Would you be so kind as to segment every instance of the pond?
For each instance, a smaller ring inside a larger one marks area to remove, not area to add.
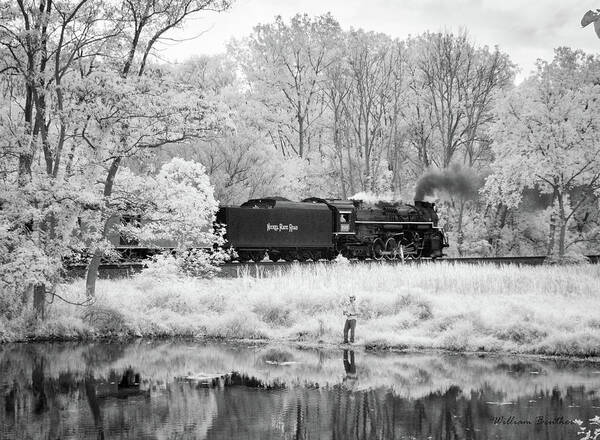
[[[577,439],[577,426],[570,422],[576,419],[586,420],[600,413],[600,364],[497,356],[483,357],[437,353],[414,354],[382,353],[336,349],[303,349],[285,345],[248,345],[178,341],[141,341],[133,343],[53,344],[17,344],[0,346],[0,438],[44,439],[116,438],[139,439],[540,439]]]

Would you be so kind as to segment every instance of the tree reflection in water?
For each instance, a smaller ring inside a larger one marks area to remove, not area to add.
[[[586,419],[600,413],[598,368],[571,364],[533,362],[529,364],[462,357],[373,355],[347,350],[336,352],[218,346],[187,346],[174,343],[158,345],[66,345],[6,346],[0,348],[0,390],[5,404],[0,406],[0,438],[103,438],[278,439],[478,439],[549,439],[574,438],[576,430],[572,425],[535,424],[536,418]],[[231,380],[232,386],[204,388],[192,382],[179,382],[173,379],[180,373],[229,371],[236,366],[242,370]],[[495,424],[491,421],[499,416],[520,421],[532,421],[531,425]]]

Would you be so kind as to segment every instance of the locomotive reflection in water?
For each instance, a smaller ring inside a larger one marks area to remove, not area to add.
[[[443,256],[442,249],[448,245],[443,229],[438,226],[438,217],[433,203],[416,200],[414,205],[381,202],[371,205],[359,200],[329,200],[317,198],[309,198],[299,202],[294,202],[278,197],[249,200],[238,207],[230,206],[221,207],[217,215],[217,222],[226,225],[226,237],[228,244],[236,250],[240,261],[261,261],[267,255],[272,260],[300,261],[326,259],[333,259],[338,253],[348,258],[372,258],[376,259],[417,258],[425,257],[438,258]]]
[[[39,344],[0,346],[0,423],[0,438],[54,438],[69,439],[128,438],[143,439],[170,438],[209,439],[359,439],[536,439],[556,440],[576,437],[577,427],[569,422],[574,419],[586,420],[600,413],[598,367],[591,364],[494,358],[483,358],[434,354],[372,354],[357,352],[299,350],[283,346],[256,348],[227,345],[192,345],[180,341],[125,344]],[[239,371],[241,380],[226,386],[209,388],[175,379],[190,372],[221,372],[233,369]]]

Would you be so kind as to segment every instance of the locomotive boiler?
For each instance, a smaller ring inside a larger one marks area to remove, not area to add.
[[[250,200],[239,206],[223,206],[218,210],[216,222],[226,226],[226,244],[236,250],[239,261],[262,261],[267,254],[270,260],[303,261],[307,260],[332,259],[339,254],[349,258],[367,259],[428,258],[438,258],[443,256],[443,248],[448,245],[443,229],[438,226],[438,218],[433,202],[415,201],[414,205],[382,202],[371,204],[358,200],[335,200],[316,198],[308,198],[299,202],[295,202],[279,197],[270,197]]]

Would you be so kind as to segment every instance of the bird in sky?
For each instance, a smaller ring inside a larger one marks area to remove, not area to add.
[[[582,18],[581,23],[582,27],[587,27],[590,23],[594,23],[594,28],[597,36],[600,38],[600,9],[596,9],[596,11],[588,10]]]

